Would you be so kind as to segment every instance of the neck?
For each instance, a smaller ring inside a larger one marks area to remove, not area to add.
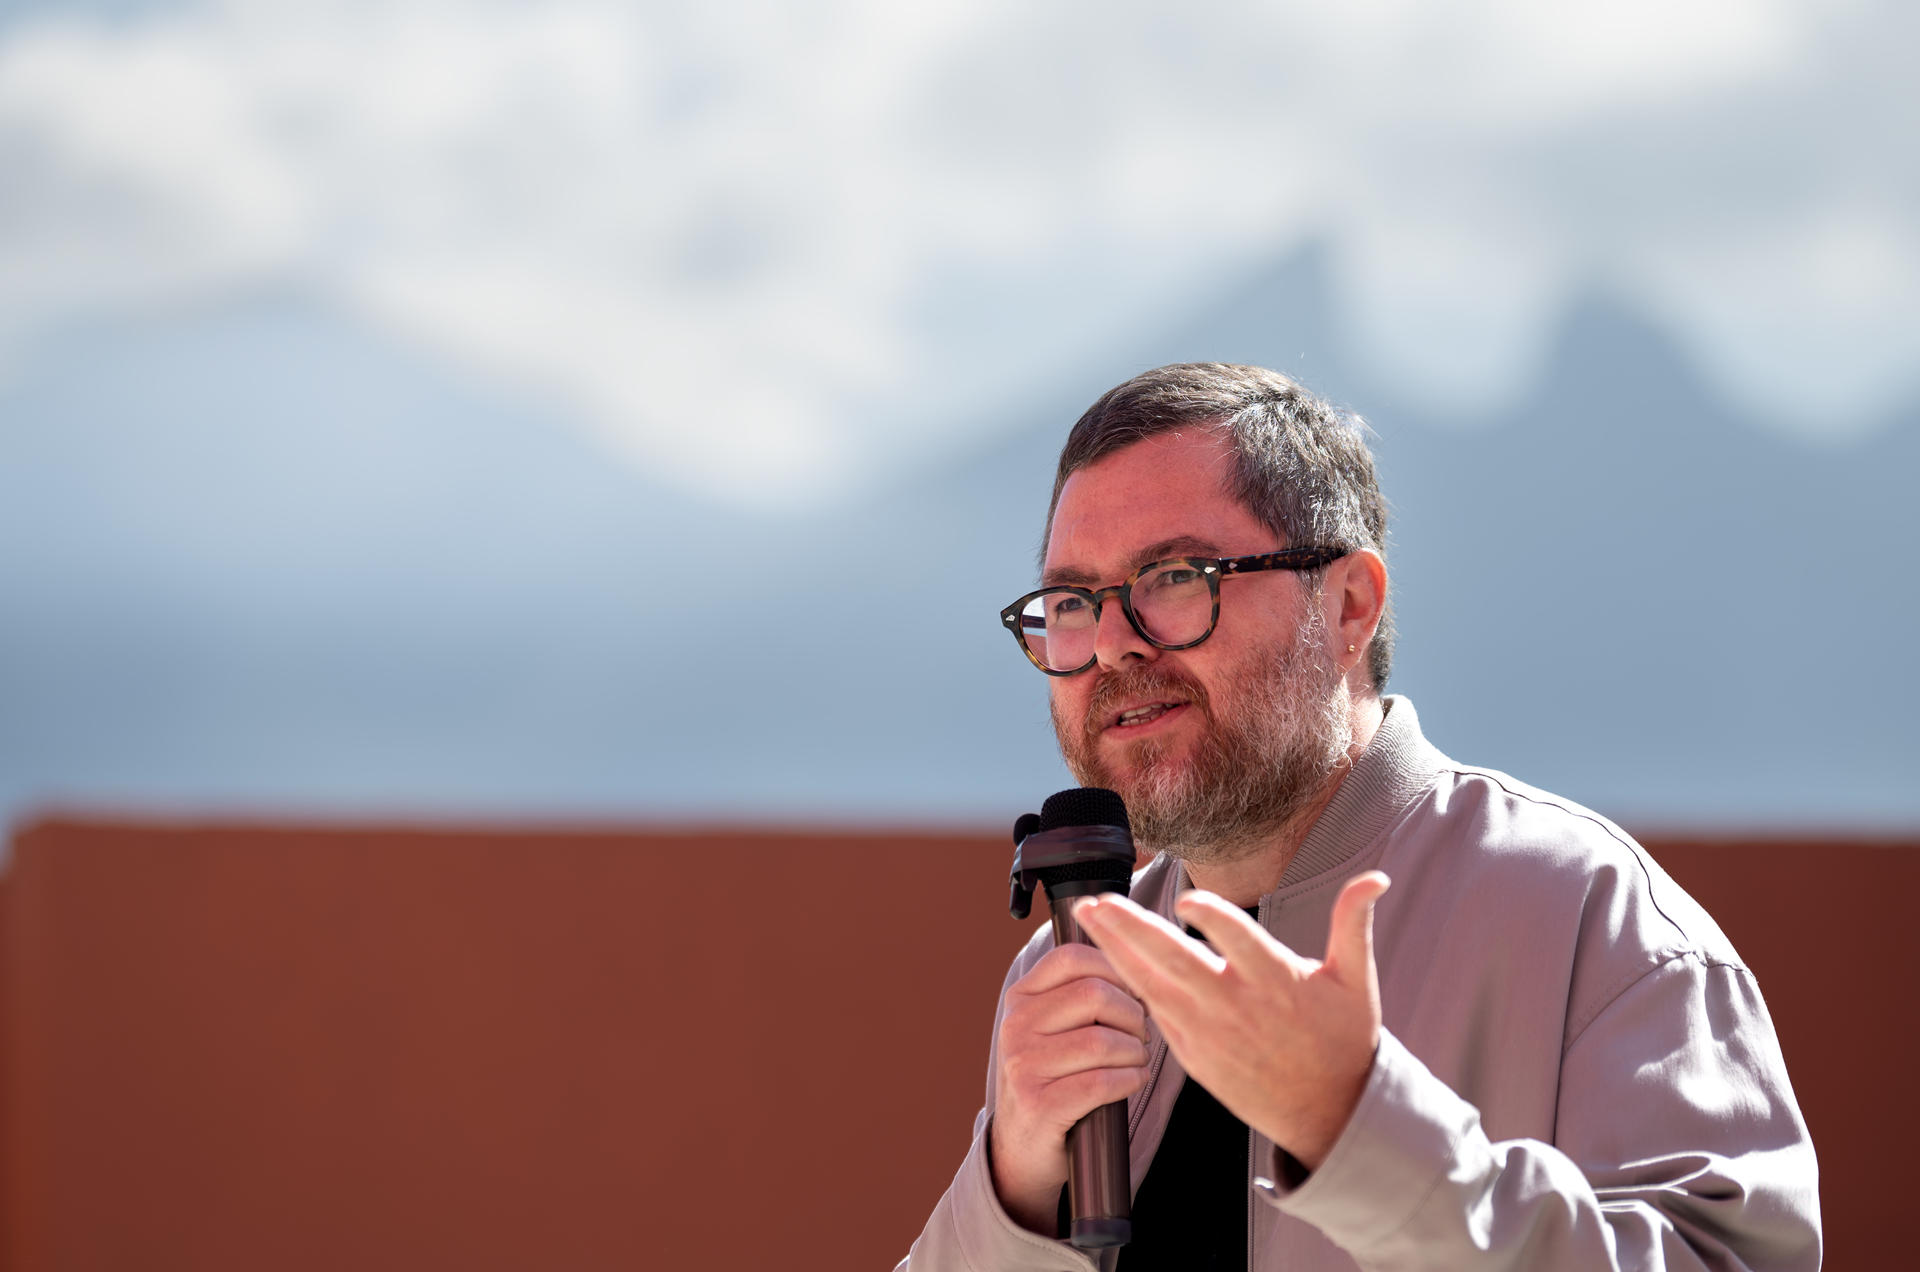
[[[1302,808],[1251,853],[1224,861],[1185,864],[1188,878],[1195,887],[1210,891],[1242,907],[1252,906],[1277,887],[1295,853],[1379,729],[1384,714],[1378,695],[1372,694],[1354,700],[1352,715],[1353,738],[1345,757]]]

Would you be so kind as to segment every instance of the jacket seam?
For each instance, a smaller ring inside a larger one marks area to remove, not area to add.
[[[1463,776],[1477,776],[1485,779],[1512,798],[1540,807],[1555,810],[1570,818],[1590,823],[1627,852],[1641,873],[1649,902],[1657,913],[1672,927],[1681,940],[1692,946],[1697,944],[1691,933],[1660,905],[1644,856],[1645,850],[1611,823],[1588,810],[1582,809],[1555,798],[1544,798],[1539,794],[1513,789],[1498,771],[1457,766],[1452,771]]]
[[[1563,1060],[1602,1014],[1618,1002],[1633,988],[1674,963],[1684,959],[1694,959],[1704,967],[1726,967],[1751,976],[1750,970],[1742,964],[1728,960],[1713,959],[1696,948],[1685,948],[1667,952],[1649,966],[1631,973],[1605,994],[1595,1009],[1585,1016],[1560,1050]]]

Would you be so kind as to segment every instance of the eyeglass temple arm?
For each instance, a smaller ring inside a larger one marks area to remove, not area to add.
[[[1232,558],[1223,558],[1220,563],[1223,575],[1275,569],[1306,570],[1318,568],[1346,555],[1346,550],[1331,547],[1303,546],[1270,553]]]

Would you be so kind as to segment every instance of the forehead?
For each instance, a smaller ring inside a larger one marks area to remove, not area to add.
[[[1175,541],[1192,541],[1171,554],[1231,555],[1276,547],[1273,532],[1228,492],[1233,458],[1221,430],[1203,426],[1143,439],[1072,473],[1064,484],[1049,534],[1044,569],[1048,582],[1117,578],[1154,555],[1168,555],[1153,549]]]

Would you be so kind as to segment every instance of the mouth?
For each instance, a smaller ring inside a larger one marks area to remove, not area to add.
[[[1189,704],[1183,701],[1165,700],[1140,704],[1121,711],[1111,719],[1108,728],[1123,730],[1140,729],[1184,711]]]

